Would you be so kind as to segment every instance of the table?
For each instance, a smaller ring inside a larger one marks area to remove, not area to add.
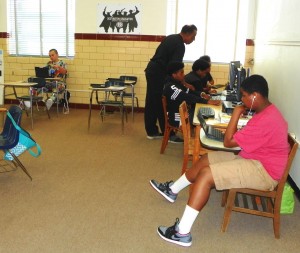
[[[228,124],[224,123],[220,123],[220,121],[219,117],[222,110],[221,109],[222,105],[218,105],[220,106],[205,104],[197,103],[195,107],[195,110],[193,120],[193,125],[195,125],[195,149],[193,155],[193,161],[196,161],[199,153],[200,147],[213,150],[224,151],[237,152],[241,149],[238,147],[230,148],[224,147],[223,142],[222,142],[207,138],[203,130],[197,117],[197,114],[200,107],[210,107],[215,110],[215,118],[213,119],[208,119],[206,120],[207,124],[213,125],[215,127],[222,128],[226,128]]]
[[[16,88],[27,88],[29,89],[30,105],[30,109],[31,125],[33,130],[33,103],[32,99],[33,97],[32,86],[36,85],[38,83],[31,83],[19,81],[15,82],[11,82],[3,83],[5,89],[7,87],[12,87],[13,89],[13,93],[11,94],[5,94],[5,90],[4,93],[4,97],[8,95],[15,95],[17,99],[17,95]]]
[[[132,87],[131,88],[131,92],[132,108],[132,120],[134,120],[134,98],[135,100],[134,95],[135,97],[134,89],[136,81],[137,80],[126,80],[124,81],[125,85]]]
[[[124,106],[123,95],[124,91],[126,88],[126,86],[116,87],[118,86],[109,86],[111,87],[103,88],[96,88],[90,87],[89,89],[91,90],[90,99],[89,109],[88,128],[89,131],[90,127],[90,121],[91,119],[92,103],[94,93],[96,96],[96,100],[97,104],[101,105],[101,103],[104,107],[107,106],[116,106],[121,108],[121,115],[122,121],[121,119],[122,127],[122,133],[124,133]],[[120,92],[120,95],[121,101],[112,101],[108,99],[109,92]],[[99,101],[98,96],[98,92],[104,92],[105,94],[105,98],[103,101]]]
[[[201,127],[200,132],[200,134],[198,140],[199,138],[202,147],[209,149],[221,151],[232,151],[232,152],[236,151],[236,152],[240,151],[240,147],[229,148],[225,147],[224,148],[223,142],[222,142],[208,138],[207,138],[203,129]]]

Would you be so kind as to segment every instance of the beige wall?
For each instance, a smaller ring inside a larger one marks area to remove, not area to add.
[[[103,83],[107,77],[117,77],[121,75],[134,75],[138,77],[138,82],[136,86],[136,92],[140,102],[140,106],[144,107],[146,88],[146,82],[144,74],[144,70],[149,60],[153,55],[155,50],[159,43],[155,42],[121,41],[103,40],[76,40],[75,47],[76,51],[74,59],[62,59],[66,61],[68,65],[69,76],[67,81],[69,89],[76,90],[88,90],[90,83]],[[33,57],[11,57],[7,55],[7,50],[6,39],[0,39],[0,45],[5,51],[4,59],[5,63],[5,81],[25,81],[29,77],[34,75],[34,66],[44,66],[49,58]],[[217,83],[226,83],[228,75],[228,65],[212,65],[212,75]],[[70,103],[80,103],[89,104],[88,94],[83,92],[72,92]],[[186,74],[191,70],[191,64],[186,64]]]
[[[69,89],[76,90],[87,90],[90,83],[103,83],[107,77],[117,77],[121,75],[134,75],[138,77],[138,81],[136,87],[136,92],[140,102],[140,106],[144,107],[146,88],[146,82],[144,74],[144,70],[149,60],[153,55],[159,43],[155,42],[127,41],[103,40],[75,40],[75,55],[74,59],[62,59],[67,62],[69,75],[67,82]],[[0,48],[4,49],[5,75],[5,81],[25,81],[29,77],[34,75],[34,66],[43,66],[48,60],[48,58],[34,57],[11,57],[7,55],[7,39],[0,39]],[[146,35],[165,35],[166,5],[167,1],[155,0],[151,1],[143,0],[130,2],[130,5],[136,3],[141,4],[142,10],[141,34]],[[98,0],[91,0],[88,5],[83,1],[76,1],[76,33],[97,33],[97,8]],[[228,78],[228,65],[212,64],[212,75],[217,83],[226,83]],[[78,103],[89,104],[88,93],[72,91],[70,103]],[[191,63],[186,63],[186,74],[191,70]],[[6,0],[0,0],[0,7],[6,7]],[[6,27],[0,24],[1,32],[6,32]],[[5,17],[6,11],[1,8],[2,17]],[[128,3],[128,1],[122,0],[117,3]],[[116,3],[112,0],[109,0],[105,2]],[[155,24],[155,30],[153,27],[154,22]],[[155,21],[153,19],[155,13]]]

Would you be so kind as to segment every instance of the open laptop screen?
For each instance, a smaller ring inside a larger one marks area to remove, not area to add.
[[[202,115],[199,109],[197,116],[198,116],[198,119],[202,128],[203,128],[204,132],[207,133],[208,129],[208,127],[205,120]]]
[[[44,78],[48,78],[50,77],[49,74],[49,68],[47,67],[35,67],[35,73],[36,77]]]

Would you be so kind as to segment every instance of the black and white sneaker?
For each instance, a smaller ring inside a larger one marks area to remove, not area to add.
[[[156,133],[158,134],[148,135],[147,134],[147,138],[151,140],[155,139],[159,139],[163,138],[163,134],[161,133]]]
[[[168,142],[177,144],[181,144],[185,141],[179,137],[175,135],[171,135],[173,136],[170,136]]]
[[[177,217],[174,225],[169,227],[161,226],[158,227],[157,232],[161,238],[169,242],[183,246],[187,247],[192,245],[192,238],[191,233],[185,234],[180,234],[178,231],[179,220]]]
[[[176,199],[178,194],[174,194],[170,188],[170,186],[175,182],[171,181],[163,183],[160,183],[152,179],[150,182],[151,186],[159,193],[169,201],[173,203]]]

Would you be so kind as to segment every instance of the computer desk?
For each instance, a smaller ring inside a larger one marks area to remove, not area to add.
[[[219,115],[222,111],[222,107],[221,103],[219,106],[214,105],[197,103],[195,107],[195,109],[193,119],[193,124],[195,127],[195,141],[194,146],[195,146],[193,154],[193,161],[194,163],[198,159],[198,155],[201,148],[209,149],[210,150],[225,151],[234,152],[236,153],[240,151],[240,147],[230,148],[224,147],[224,146],[223,142],[217,141],[206,137],[204,131],[201,127],[200,123],[197,117],[197,114],[200,107],[211,107],[215,112],[215,117],[218,117],[213,119],[208,119],[206,120],[207,124],[212,125],[215,127],[224,129],[225,128],[226,128],[228,124],[224,123],[220,123],[218,119]]]

